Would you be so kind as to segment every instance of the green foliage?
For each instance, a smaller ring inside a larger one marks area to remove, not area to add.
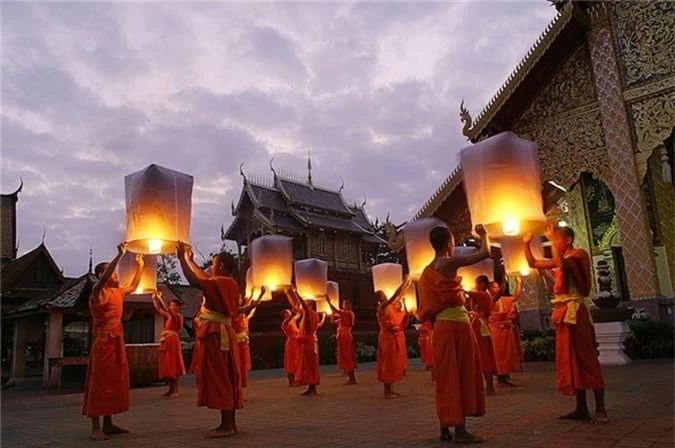
[[[265,362],[262,356],[258,354],[253,354],[251,360],[252,369],[258,370],[259,369],[263,369],[268,367]]]
[[[371,362],[376,361],[377,357],[377,347],[360,342],[359,341],[356,345],[355,349],[358,362]]]
[[[649,320],[645,321],[629,321],[631,331],[624,342],[625,351],[627,355],[633,359],[645,359],[672,358],[674,354],[674,335],[675,327],[670,323]]]
[[[419,345],[416,343],[412,343],[414,344],[409,344],[407,347],[408,358],[419,358],[421,355],[421,351]]]
[[[549,336],[542,336],[532,337],[529,339],[525,339],[522,341],[522,345],[525,358],[528,361],[551,361],[555,360],[556,344],[556,340],[555,336],[547,335]]]
[[[181,280],[181,276],[177,267],[177,258],[173,255],[159,255],[157,262],[157,279],[158,283],[171,284],[180,284]]]
[[[319,337],[319,348],[320,364],[337,364],[337,343],[335,334],[332,334],[328,337]]]

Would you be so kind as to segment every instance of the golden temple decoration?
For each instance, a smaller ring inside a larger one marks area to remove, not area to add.
[[[629,110],[632,120],[636,136],[636,140],[637,152],[642,153],[638,159],[638,174],[641,179],[647,171],[647,163],[646,159],[651,154],[653,149],[663,144],[664,140],[669,137],[675,124],[675,88],[671,91],[657,96],[634,102],[629,104]]]

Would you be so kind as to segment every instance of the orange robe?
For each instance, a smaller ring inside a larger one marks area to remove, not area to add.
[[[465,303],[464,293],[461,286],[461,277],[449,278],[428,267],[424,271],[417,285],[420,299],[419,314],[421,321],[434,321],[433,336],[434,357],[436,381],[435,386],[436,408],[441,426],[452,427],[463,425],[466,416],[483,416],[486,410],[485,389],[481,369],[480,357],[477,340],[469,322],[435,319],[439,314],[450,307],[464,307]]]
[[[341,371],[352,371],[357,368],[357,364],[354,341],[352,333],[352,329],[355,322],[355,314],[350,310],[341,310],[337,312],[339,319],[339,323],[337,335],[337,357],[338,369]]]
[[[387,306],[384,310],[384,316],[380,312],[381,304],[378,308],[377,318],[380,329],[378,340],[377,367],[377,381],[387,384],[392,384],[401,381],[406,374],[408,358],[406,340],[404,330],[407,323],[407,314],[403,311],[393,309],[396,305]]]
[[[201,324],[199,318],[193,318],[193,326],[195,335],[190,370],[195,376],[198,381],[199,375],[199,368],[203,354],[203,348],[197,335],[199,327]]]
[[[249,330],[248,319],[245,314],[240,314],[233,320],[233,325],[236,335],[242,368],[240,371],[242,384],[242,387],[247,387],[247,375],[252,369],[251,355],[249,341]]]
[[[182,315],[170,313],[170,317],[165,322],[165,328],[161,335],[160,346],[159,379],[170,379],[175,380],[186,374],[179,334],[183,327],[183,319]]]
[[[419,330],[418,343],[419,343],[421,354],[421,361],[428,367],[434,367],[433,337],[433,325],[431,321],[426,321],[421,324]]]
[[[240,295],[238,285],[232,277],[213,277],[200,280],[205,300],[200,317],[202,322],[197,331],[197,337],[202,347],[202,354],[199,366],[199,376],[197,400],[197,406],[226,411],[243,408],[243,393],[240,373],[242,366],[240,359],[235,332],[230,321],[226,323],[210,322],[206,313],[212,311],[231,319],[236,315]],[[221,339],[221,331],[225,332]]]
[[[107,298],[106,303],[96,304],[92,303],[90,298],[89,306],[93,324],[92,330],[94,339],[90,352],[85,384],[84,401],[81,414],[90,417],[98,417],[121,413],[128,411],[130,407],[130,393],[129,368],[121,320],[123,311],[124,291],[120,288],[103,287],[100,293],[102,297]]]
[[[286,340],[284,348],[284,369],[287,374],[297,375],[300,369],[300,347],[298,342],[299,330],[297,326],[296,319],[295,317],[288,319],[287,323],[283,323],[281,328],[286,337]]]
[[[514,316],[517,323],[517,312],[515,308],[514,298],[504,296],[498,300],[493,309],[490,319],[495,360],[495,368],[498,375],[507,375],[514,372],[520,372],[522,369],[519,348],[520,342],[514,339]]]
[[[481,364],[483,373],[492,373],[495,369],[495,359],[489,319],[492,312],[493,304],[493,300],[491,294],[486,291],[471,291],[469,294],[474,308],[475,314],[473,314],[471,324],[477,339],[480,353]]]
[[[551,320],[556,326],[556,381],[558,390],[565,395],[573,395],[580,390],[604,388],[604,378],[598,358],[598,353],[595,334],[589,310],[583,299],[588,296],[591,282],[590,265],[590,259],[587,253],[580,249],[574,249],[565,255],[565,264],[575,264],[585,277],[586,288],[580,288],[575,285],[574,278],[570,272],[566,272],[566,268],[556,270],[555,277],[553,308]]]
[[[319,350],[317,333],[319,326],[320,319],[317,313],[313,310],[306,310],[303,315],[300,325],[300,333],[297,339],[299,345],[300,357],[300,364],[298,373],[295,379],[301,386],[320,385],[319,355]]]

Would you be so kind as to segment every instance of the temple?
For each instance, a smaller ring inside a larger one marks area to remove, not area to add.
[[[459,109],[464,135],[474,143],[497,133],[509,130],[538,144],[547,216],[565,220],[577,233],[577,244],[592,254],[594,269],[600,261],[608,263],[615,288],[624,300],[631,300],[634,308],[644,308],[654,318],[672,320],[672,305],[675,286],[675,247],[673,169],[675,110],[675,37],[671,25],[675,19],[675,7],[669,2],[582,2],[562,0],[554,3],[559,12],[485,108],[473,119],[463,102]],[[434,216],[447,222],[460,242],[470,239],[471,221],[462,184],[462,169],[459,165],[412,219]],[[521,308],[524,328],[541,328],[547,325],[548,306],[542,281],[533,275],[525,281]],[[390,246],[396,250],[401,246],[400,235],[391,234]]]

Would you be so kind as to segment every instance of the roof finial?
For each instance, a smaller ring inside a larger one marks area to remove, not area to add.
[[[43,227],[43,233],[41,241],[41,244],[44,244],[46,236],[46,227]]]
[[[273,172],[274,177],[275,181],[277,177],[277,172],[276,172],[274,167],[273,166],[274,156],[272,156],[269,163],[271,171]]]
[[[220,228],[221,234],[221,241],[224,241],[226,236],[225,233],[224,228],[224,224],[221,224],[221,230]]]
[[[313,187],[312,177],[311,152],[311,147],[308,147],[308,160],[307,165],[308,173],[307,184],[311,187]]]
[[[235,207],[233,199],[231,202],[231,212],[232,216],[235,216],[236,212],[235,211]]]
[[[365,194],[363,194],[363,201],[361,205],[361,208],[364,208],[367,202],[367,199]]]
[[[340,194],[344,188],[344,180],[341,176],[341,185],[339,189]]]
[[[90,243],[89,255],[89,259],[88,274],[93,274],[93,251]]]
[[[247,179],[245,174],[243,170],[243,169],[245,162],[242,162],[240,165],[240,174],[243,178],[245,183],[247,182]]]

